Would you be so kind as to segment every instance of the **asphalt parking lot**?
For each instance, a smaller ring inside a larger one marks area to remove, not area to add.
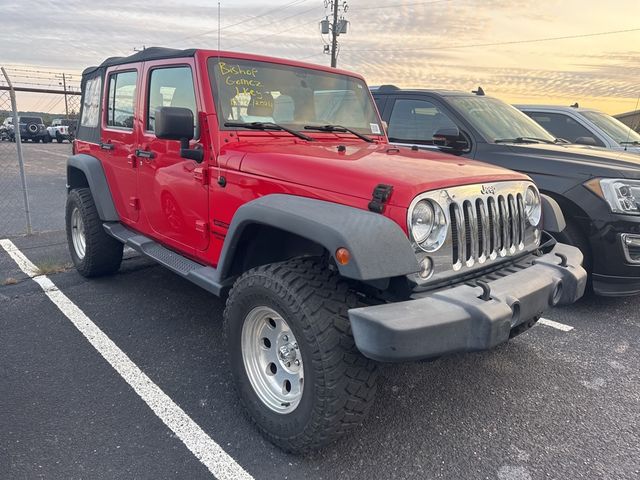
[[[167,270],[129,253],[118,275],[86,281],[71,268],[62,226],[64,198],[64,157],[69,145],[25,145],[31,181],[46,206],[47,233],[10,239],[20,252],[54,283],[45,288],[22,270],[8,251],[0,249],[0,477],[13,479],[212,478],[211,464],[220,467],[218,478],[357,479],[417,478],[526,480],[531,479],[640,479],[640,298],[622,299],[585,298],[572,307],[552,310],[544,317],[556,323],[539,324],[512,341],[489,352],[453,356],[429,362],[382,366],[378,396],[368,421],[349,436],[323,450],[304,457],[285,454],[263,439],[242,412],[234,393],[221,334],[222,302]],[[199,428],[180,435],[163,421],[162,404],[150,402],[107,359],[69,317],[69,311],[80,311]],[[202,460],[194,452],[193,441],[207,437],[227,454]],[[54,302],[58,291],[69,300],[64,313]]]

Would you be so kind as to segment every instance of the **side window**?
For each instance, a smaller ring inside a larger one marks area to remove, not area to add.
[[[137,73],[129,71],[110,75],[109,80],[109,88],[107,102],[107,126],[129,129],[133,128],[135,112]]]
[[[194,116],[194,121],[197,121],[197,115],[195,93],[192,73],[190,68],[185,66],[161,68],[152,70],[150,74],[146,118],[146,129],[149,131],[154,131],[155,125],[155,114],[158,109],[166,106],[187,108],[191,110]]]
[[[580,137],[589,137],[593,138],[598,146],[604,146],[604,144],[588,129],[567,115],[556,113],[534,112],[524,112],[554,136],[560,138],[567,140],[575,144],[576,139]]]
[[[389,140],[393,142],[406,143],[433,144],[433,136],[439,129],[447,127],[456,127],[455,123],[435,105],[429,101],[408,99],[399,99],[395,101],[389,121],[389,127],[388,132]]]
[[[82,107],[81,126],[90,128],[94,128],[98,127],[101,95],[102,87],[102,79],[98,76],[87,81],[85,86]]]
[[[384,111],[384,107],[386,103],[386,97],[382,96],[375,96],[374,94],[374,100],[376,104],[378,110],[381,116],[383,115]]]

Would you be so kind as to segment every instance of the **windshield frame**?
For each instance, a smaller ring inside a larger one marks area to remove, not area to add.
[[[636,141],[640,142],[640,134],[619,120],[612,116],[597,110],[585,110],[578,113],[590,122],[612,139],[617,145],[626,146],[623,142],[631,142]],[[617,133],[618,133],[609,128],[612,123],[616,128],[620,123],[620,129],[619,133],[623,134],[625,138],[618,138]]]
[[[508,103],[494,97],[463,95],[448,95],[446,98],[447,103],[488,143],[496,144],[496,140],[511,139],[515,139],[520,137],[537,138],[548,140],[549,142],[556,143],[556,138],[524,113]],[[508,134],[494,137],[483,125],[484,122],[479,122],[466,110],[460,104],[464,101],[470,101],[482,102],[487,105],[499,105],[502,107],[508,107],[504,111],[513,113],[512,118],[521,119],[523,124],[530,126],[532,129],[528,131],[513,131]]]
[[[207,70],[218,121],[218,128],[222,131],[242,131],[242,128],[225,126],[224,123],[235,122],[243,122],[243,119],[227,119],[222,109],[222,103],[218,88],[219,76],[217,72],[218,61],[225,61],[231,63],[237,63],[241,65],[249,63],[256,64],[263,64],[280,70],[297,70],[308,71],[314,75],[329,76],[346,79],[361,86],[362,95],[369,107],[369,113],[365,104],[363,108],[363,120],[369,124],[368,128],[362,127],[348,126],[359,133],[375,138],[385,137],[383,122],[374,100],[373,96],[363,78],[357,75],[351,75],[347,72],[341,71],[328,71],[322,67],[314,68],[310,66],[284,62],[279,62],[275,59],[247,58],[241,55],[235,56],[219,56],[213,55],[206,58]],[[350,132],[337,132],[305,130],[306,125],[322,126],[332,123],[337,123],[328,120],[337,120],[337,118],[326,120],[316,120],[308,118],[296,122],[292,122],[274,119],[274,122],[293,130],[306,132],[321,136],[352,136]],[[374,121],[378,130],[372,132]],[[279,131],[270,129],[269,134]],[[261,130],[252,130],[253,135]],[[367,113],[371,114],[367,120]]]

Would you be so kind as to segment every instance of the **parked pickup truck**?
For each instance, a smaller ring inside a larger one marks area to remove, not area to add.
[[[355,427],[366,415],[375,397],[377,362],[408,361],[453,353],[489,349],[532,327],[547,308],[573,303],[582,296],[587,281],[579,249],[552,240],[543,229],[559,232],[564,224],[560,208],[521,173],[444,154],[403,151],[389,144],[370,92],[362,78],[354,73],[287,60],[230,52],[149,48],[128,57],[115,57],[84,71],[82,110],[73,154],[68,161],[66,227],[71,256],[78,271],[88,277],[117,272],[125,244],[215,295],[227,298],[223,321],[230,368],[242,403],[260,430],[272,441],[288,451],[299,452],[322,446]]]
[[[384,120],[388,122],[388,136],[397,145],[432,151],[441,151],[513,169],[529,175],[543,192],[558,202],[567,221],[567,229],[554,235],[559,241],[579,247],[585,258],[584,264],[590,275],[592,289],[597,294],[607,296],[626,296],[640,293],[640,156],[625,152],[572,144],[551,134],[522,112],[500,100],[486,95],[481,88],[473,92],[414,89],[401,89],[390,84],[372,90]]]
[[[59,144],[66,140],[70,142],[74,139],[74,134],[76,121],[67,119],[58,119],[53,120],[51,124],[47,129],[49,136],[52,140],[56,140]]]

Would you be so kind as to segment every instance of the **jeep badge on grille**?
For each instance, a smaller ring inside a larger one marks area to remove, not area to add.
[[[494,195],[496,191],[496,190],[495,186],[482,185],[481,190],[481,194],[486,195]]]

